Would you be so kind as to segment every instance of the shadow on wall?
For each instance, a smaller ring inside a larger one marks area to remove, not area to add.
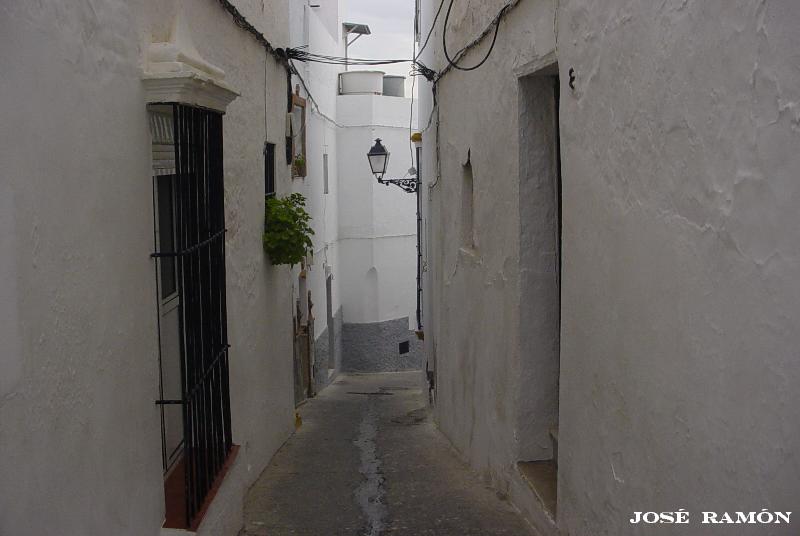
[[[342,342],[343,349],[341,370],[348,372],[383,372],[417,370],[422,370],[425,364],[423,344],[409,328],[409,317],[374,323],[352,324],[344,323]]]
[[[335,378],[335,371],[342,370],[342,357],[343,353],[342,342],[343,323],[342,320],[342,310],[340,307],[333,316],[333,349],[331,352],[330,343],[331,339],[328,332],[330,326],[326,327],[321,333],[317,334],[315,345],[315,360],[314,364],[315,384],[317,392],[329,384]]]

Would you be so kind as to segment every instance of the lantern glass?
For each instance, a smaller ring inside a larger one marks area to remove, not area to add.
[[[375,145],[370,150],[367,154],[372,173],[373,173],[378,180],[381,180],[385,173],[388,163],[389,156],[390,154],[382,144],[380,139],[376,139]]]

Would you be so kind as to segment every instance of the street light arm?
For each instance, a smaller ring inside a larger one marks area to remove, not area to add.
[[[416,177],[412,178],[392,179],[378,179],[378,183],[386,185],[393,184],[408,193],[413,193],[417,192],[418,188],[418,181]]]

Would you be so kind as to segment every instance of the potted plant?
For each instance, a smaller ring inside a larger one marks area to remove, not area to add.
[[[313,246],[311,238],[314,232],[309,223],[311,218],[305,209],[305,198],[298,192],[282,198],[272,197],[266,198],[263,240],[263,246],[273,265],[287,264],[292,265],[300,263]]]
[[[306,177],[306,160],[304,154],[297,154],[294,159],[293,164],[293,175],[295,176]]]

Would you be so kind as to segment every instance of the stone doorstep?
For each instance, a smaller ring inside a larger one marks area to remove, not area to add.
[[[162,527],[160,531],[160,536],[189,536],[194,535],[197,533],[192,531],[183,529],[178,529],[164,528]]]
[[[555,464],[551,459],[546,461],[524,462],[518,462],[512,474],[509,491],[510,500],[520,511],[525,519],[543,536],[554,536],[558,534],[556,523],[557,493],[557,472]]]

